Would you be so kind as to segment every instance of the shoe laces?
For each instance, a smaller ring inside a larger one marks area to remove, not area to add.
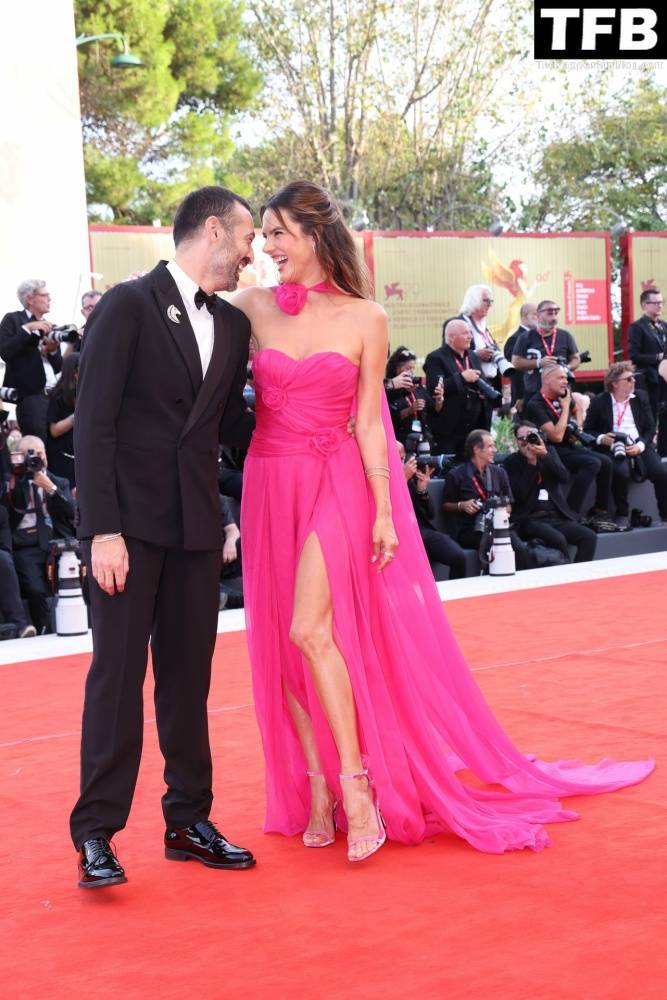
[[[109,857],[113,857],[113,851],[108,841],[104,838],[93,838],[88,842],[95,847],[93,849],[90,846],[87,853],[91,862],[97,862],[104,856]]]
[[[204,836],[209,842],[222,837],[221,833],[210,820],[201,820],[194,824],[193,823],[193,828],[200,834]]]

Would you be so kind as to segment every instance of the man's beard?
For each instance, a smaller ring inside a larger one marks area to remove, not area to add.
[[[239,279],[240,271],[245,265],[239,262],[238,253],[235,249],[233,242],[230,241],[222,245],[215,263],[215,269],[218,276],[218,290],[223,291],[233,291],[237,288]]]

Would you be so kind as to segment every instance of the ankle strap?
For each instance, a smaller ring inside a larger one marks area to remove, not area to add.
[[[369,770],[365,769],[359,773],[351,774],[339,774],[339,778],[341,781],[350,780],[359,780],[364,778],[369,779],[368,771]]]

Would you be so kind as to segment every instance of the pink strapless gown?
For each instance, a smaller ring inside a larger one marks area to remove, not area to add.
[[[356,442],[345,430],[349,415],[355,411],[358,370],[345,356],[324,351],[297,362],[276,349],[265,349],[255,354],[254,369],[257,403],[257,426],[245,465],[242,514],[244,589],[255,702],[266,761],[267,812],[264,830],[293,835],[305,830],[309,815],[309,789],[305,762],[283,693],[285,685],[310,714],[328,784],[340,796],[338,755],[304,660],[289,639],[296,567],[304,541],[312,531],[318,535],[326,564],[333,606],[335,640],[348,666],[357,709],[364,758],[376,787],[389,838],[412,845],[437,832],[452,831],[481,851],[497,853],[520,848],[543,849],[549,842],[542,824],[578,818],[560,805],[559,796],[608,791],[638,782],[653,770],[654,761],[617,762],[607,759],[591,766],[579,761],[545,763],[529,759],[517,749],[499,725],[473,679],[447,621],[419,535],[386,405],[383,400],[394,521],[400,543],[394,562],[379,575],[371,563],[371,528],[375,511]],[[502,786],[507,791],[477,789],[461,783],[455,771],[467,767],[485,783]]]

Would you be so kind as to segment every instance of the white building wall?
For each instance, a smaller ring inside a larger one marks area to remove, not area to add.
[[[26,278],[43,278],[52,294],[52,308],[49,318],[55,323],[82,322],[79,306],[80,292],[91,286],[74,19],[72,0],[6,0],[2,4],[2,25],[0,29],[0,314],[20,308],[16,295],[17,285]]]

